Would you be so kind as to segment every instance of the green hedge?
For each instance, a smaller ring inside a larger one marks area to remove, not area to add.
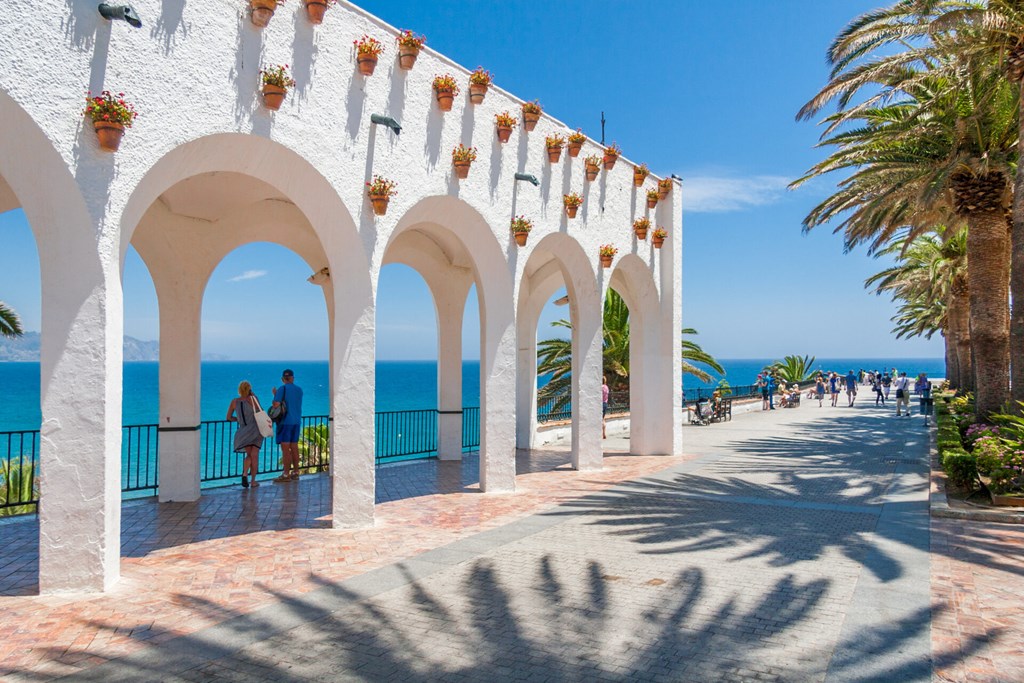
[[[978,480],[977,460],[974,455],[964,450],[961,440],[959,427],[955,416],[951,415],[946,401],[936,401],[937,435],[937,444],[941,466],[946,473],[950,484],[955,487],[962,488],[972,488]]]

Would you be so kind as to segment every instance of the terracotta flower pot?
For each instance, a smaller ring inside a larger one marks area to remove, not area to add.
[[[547,153],[549,158],[549,162],[553,163],[557,163],[560,159],[562,148],[560,147],[547,147]]]
[[[509,126],[498,125],[496,129],[498,138],[501,143],[506,143],[509,141],[512,130],[513,129]]]
[[[385,195],[370,195],[370,199],[372,204],[374,214],[378,216],[383,216],[386,214],[389,202],[389,196]]]
[[[310,22],[317,25],[321,24],[328,6],[324,0],[306,0],[305,5],[307,16]]]
[[[471,83],[469,93],[470,100],[472,104],[477,105],[482,103],[488,90],[488,86],[486,85]]]
[[[646,174],[634,173],[634,186],[638,187],[642,187],[647,176]]]
[[[658,199],[653,199],[649,197],[647,199],[647,208],[652,209],[656,208],[658,201]]]
[[[665,238],[663,237],[652,237],[652,242],[654,247],[659,249],[662,248]]]
[[[646,240],[648,228],[633,228],[637,238],[642,241]]]
[[[659,181],[658,189],[659,199],[666,199],[671,189],[671,181],[669,180],[668,182],[664,181]]]
[[[467,161],[454,161],[453,163],[455,170],[456,176],[460,179],[466,179],[470,170],[471,162]]]
[[[618,158],[618,155],[610,155],[605,153],[603,157],[603,165],[606,170],[610,170],[614,167],[616,162]]]
[[[250,0],[251,14],[251,21],[253,25],[262,28],[267,26],[277,7],[277,0]]]
[[[357,63],[360,74],[367,76],[371,76],[374,72],[376,66],[378,62],[378,57],[368,54],[360,54],[357,58]]]
[[[586,178],[589,181],[595,181],[601,169],[596,165],[587,164],[585,168]]]
[[[287,93],[286,89],[274,85],[264,84],[262,89],[264,102],[264,106],[268,109],[275,111],[279,110],[284,100]]]
[[[582,148],[582,142],[574,142],[570,141],[567,146],[568,148],[568,153],[569,157],[573,158],[577,158]]]
[[[568,218],[575,218],[577,214],[579,207],[578,205],[571,205],[565,207]]]
[[[100,148],[106,151],[117,152],[124,133],[124,124],[107,121],[94,121],[94,128],[96,132]]]
[[[612,264],[613,256],[603,256],[603,254],[600,258],[600,263],[602,268],[610,268]]]
[[[440,90],[436,92],[436,97],[440,111],[447,112],[452,110],[454,98],[452,91],[446,90]]]
[[[399,53],[399,67],[405,70],[412,70],[419,53],[419,48],[401,47]]]
[[[523,247],[527,245],[528,232],[514,232],[514,238],[518,246]]]
[[[534,130],[540,118],[540,113],[523,112],[523,126],[525,130],[529,132]]]

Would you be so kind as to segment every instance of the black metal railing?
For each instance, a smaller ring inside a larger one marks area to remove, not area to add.
[[[26,430],[24,431],[0,432],[0,517],[35,512],[38,496],[39,430]]]
[[[463,451],[478,449],[480,445],[480,407],[464,407],[462,415],[462,447]]]
[[[159,437],[157,425],[125,425],[122,429],[122,491],[129,492],[156,489],[158,482]]]
[[[241,478],[244,454],[234,452],[234,439],[238,423],[221,420],[217,421],[203,421],[200,425],[200,482],[206,483]],[[329,464],[329,416],[305,416],[302,420],[298,446],[300,469],[307,471],[325,471]],[[272,436],[264,439],[258,459],[257,474],[283,472],[283,461],[280,447]]]
[[[436,457],[438,445],[438,410],[412,410],[401,411],[378,412],[375,416],[375,459],[378,464],[388,462],[411,459],[416,456],[425,457]]]
[[[572,414],[571,402],[567,401],[559,405],[560,399],[556,398],[543,400],[538,398],[537,417],[537,421],[542,424],[550,422],[559,421],[571,420]]]

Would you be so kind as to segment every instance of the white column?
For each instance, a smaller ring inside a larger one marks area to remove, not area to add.
[[[437,311],[438,349],[438,457],[442,460],[462,460],[463,408],[462,383],[462,333],[464,309],[472,279],[463,269],[452,269],[442,279],[431,279],[430,284]]]
[[[515,487],[516,408],[514,397],[516,389],[515,373],[517,361],[516,331],[511,310],[511,297],[506,301],[485,301],[485,294],[478,293],[481,306],[481,432],[480,480],[481,490],[489,492],[512,492]]]
[[[72,245],[40,242],[42,289],[41,410],[39,537],[39,582],[41,594],[109,590],[119,577],[121,498],[121,394],[123,326],[120,281],[117,264],[106,264],[106,274],[98,271],[96,254],[79,253]],[[47,231],[46,225],[34,225],[39,236]]]
[[[535,295],[529,297],[519,312],[517,320],[516,404],[516,449],[530,449],[534,446],[537,427],[537,325],[540,312],[545,302],[541,296]]]
[[[657,253],[660,296],[660,317],[657,362],[661,385],[658,391],[659,417],[654,427],[657,433],[656,448],[659,452],[681,456],[683,451],[682,370],[681,347],[682,312],[682,279],[681,246],[683,237],[681,191],[680,182],[674,180],[670,201],[659,202],[657,210],[657,222],[670,231],[670,237]]]
[[[572,339],[572,386],[571,391],[572,413],[572,464],[576,470],[597,470],[603,467],[602,435],[602,382],[603,360],[602,309],[596,290],[571,298],[573,328]]]
[[[160,333],[159,391],[160,395],[159,444],[159,482],[158,497],[160,502],[185,502],[198,500],[200,496],[200,415],[201,307],[206,274],[193,267],[190,273],[170,278],[163,273],[153,275],[159,303]]]

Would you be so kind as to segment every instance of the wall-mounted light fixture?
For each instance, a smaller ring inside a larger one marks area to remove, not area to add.
[[[521,173],[515,173],[514,177],[516,181],[524,181],[529,182],[536,187],[540,184],[539,180],[535,176],[531,174]]]
[[[325,285],[330,279],[329,267],[325,267],[320,270],[309,277],[308,282],[315,285]]]
[[[377,114],[371,114],[371,124],[383,125],[389,128],[397,135],[401,133],[402,128],[393,118]]]
[[[553,304],[557,306],[564,306],[570,303],[569,295],[565,295],[553,301]]]
[[[135,9],[129,5],[113,5],[106,3],[100,3],[98,6],[99,13],[107,20],[123,20],[133,27],[138,28],[142,28],[142,21]]]
[[[682,182],[683,180],[681,177],[673,173],[673,174],[670,175],[671,178],[679,181]]]

